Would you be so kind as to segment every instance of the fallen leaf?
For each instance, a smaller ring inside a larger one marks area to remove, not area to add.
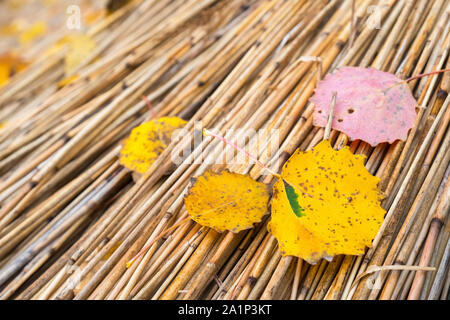
[[[28,0],[12,0],[8,1],[5,1],[6,4],[10,9],[15,10],[19,9],[25,6],[30,4],[30,1]]]
[[[9,24],[1,26],[0,29],[0,34],[3,36],[16,36],[25,30],[28,24],[26,20],[22,18],[17,18],[13,20],[9,23]]]
[[[76,34],[72,35],[68,35],[61,40],[64,45],[65,43],[69,45],[69,50],[66,55],[65,60],[65,73],[68,74],[79,66],[92,52],[96,47],[96,43],[92,38],[87,35],[83,34]]]
[[[8,83],[11,76],[27,67],[28,64],[25,62],[17,55],[9,53],[5,53],[7,54],[0,55],[0,87]]]
[[[125,141],[121,151],[120,164],[132,170],[142,174],[146,172],[152,164],[168,145],[171,141],[171,134],[177,129],[184,128],[186,121],[177,117],[163,117],[158,119],[147,122],[133,129],[129,137]]]
[[[43,54],[48,57],[49,57],[59,52],[66,47],[69,47],[65,55],[65,73],[66,75],[70,73],[80,65],[93,51],[96,47],[96,43],[90,36],[80,33],[73,33],[65,36],[58,41],[47,49]],[[63,85],[71,83],[76,75],[63,80]]]
[[[220,232],[227,230],[234,232],[238,232],[247,229],[252,228],[255,223],[260,222],[263,217],[267,212],[267,207],[269,199],[269,191],[265,184],[253,180],[250,176],[233,173],[225,170],[220,173],[216,173],[209,171],[198,177],[189,189],[185,199],[185,205],[188,212],[192,219],[201,225],[210,227]]]
[[[322,258],[330,259],[334,256],[340,254],[358,255],[364,253],[365,248],[370,246],[382,223],[385,211],[380,205],[380,193],[377,187],[379,178],[372,176],[364,166],[364,157],[352,154],[347,147],[337,151],[332,148],[328,140],[324,140],[311,150],[306,152],[297,150],[286,163],[282,169],[281,178],[274,184],[274,193],[271,205],[272,213],[272,218],[269,224],[269,231],[277,238],[281,252],[285,255],[292,255],[302,258],[310,263],[315,263]]]
[[[337,97],[333,117],[332,128],[343,132],[352,140],[360,139],[374,146],[383,142],[391,143],[398,139],[405,140],[408,132],[413,127],[416,117],[415,108],[417,104],[407,84],[390,73],[380,71],[373,68],[351,67],[342,67],[334,73],[326,76],[324,80],[320,81],[311,100],[315,104],[314,117],[314,125],[325,127],[328,119],[331,98],[333,90],[337,92]]]
[[[0,87],[4,85],[9,82],[10,71],[10,67],[8,65],[2,64],[0,61]]]
[[[30,44],[32,42],[37,38],[43,35],[47,32],[48,27],[44,21],[37,21],[29,28],[22,33],[20,34],[19,39],[20,43],[24,45]]]

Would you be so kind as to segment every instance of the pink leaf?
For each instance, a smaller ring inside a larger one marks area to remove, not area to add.
[[[314,119],[314,125],[324,127],[326,126],[333,91],[337,91],[337,96],[333,119],[332,128],[343,132],[352,140],[360,139],[374,146],[383,142],[391,143],[398,139],[405,140],[408,132],[413,127],[416,116],[415,108],[417,104],[407,84],[391,74],[373,68],[351,67],[343,67],[334,73],[326,76],[324,80],[319,83],[311,100],[315,104]]]

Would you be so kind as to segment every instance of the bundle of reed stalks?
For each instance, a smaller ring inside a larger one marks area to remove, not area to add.
[[[232,129],[252,129],[260,133],[245,140],[242,146],[258,151],[257,158],[278,173],[295,149],[310,150],[324,138],[324,129],[313,125],[313,104],[309,101],[319,80],[341,66],[371,67],[394,74],[401,79],[450,67],[449,0],[291,0],[133,0],[120,6],[81,30],[97,44],[72,71],[65,68],[66,45],[46,52],[70,31],[55,31],[21,53],[31,62],[0,89],[0,299],[360,299],[447,299],[450,285],[448,212],[450,204],[449,169],[450,73],[440,73],[407,82],[418,102],[416,121],[406,140],[372,146],[360,140],[350,141],[346,135],[333,129],[329,138],[336,150],[348,145],[352,153],[366,156],[365,168],[380,179],[379,187],[385,196],[381,206],[387,211],[383,225],[367,252],[362,256],[342,255],[311,265],[297,257],[280,255],[277,240],[267,231],[268,215],[251,230],[220,233],[189,220],[158,236],[188,216],[183,200],[192,179],[210,169],[237,172],[270,185],[277,179],[253,162],[227,164],[203,159],[222,159],[230,147],[223,148],[223,142],[209,137],[194,145],[198,122],[232,140]],[[163,116],[177,116],[187,121],[188,134],[172,141],[144,174],[136,175],[120,164],[120,151],[124,140],[135,126]],[[175,165],[171,159],[189,149],[193,149],[183,163]],[[126,264],[147,244],[151,247],[128,268]],[[270,147],[276,137],[279,148],[275,153]]]

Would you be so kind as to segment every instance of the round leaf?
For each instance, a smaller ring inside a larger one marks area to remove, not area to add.
[[[163,151],[171,141],[171,136],[175,130],[184,127],[187,121],[177,117],[163,117],[158,119],[147,122],[133,129],[129,137],[125,141],[121,151],[120,164],[130,169],[139,173],[145,173],[157,158]]]
[[[364,166],[364,157],[352,154],[347,147],[339,151],[335,151],[328,140],[324,140],[311,150],[306,152],[296,151],[286,163],[283,168],[280,180],[274,186],[274,193],[272,201],[272,219],[269,224],[269,230],[278,239],[280,250],[286,255],[292,255],[300,257],[311,263],[315,263],[321,258],[331,258],[337,254],[345,254],[356,255],[364,253],[364,249],[371,246],[372,241],[381,226],[385,212],[380,205],[380,194],[377,186],[379,178],[372,176]],[[296,207],[290,204],[297,200]],[[296,197],[291,194],[295,191]]]
[[[206,172],[197,178],[190,188],[185,198],[185,206],[192,219],[201,225],[210,227],[220,232],[227,230],[234,232],[238,232],[247,229],[252,228],[254,224],[260,221],[267,212],[267,207],[269,199],[269,191],[265,184],[253,180],[250,176],[233,173],[225,170],[220,173],[215,173],[211,171]]]
[[[332,128],[343,132],[352,140],[360,139],[374,146],[383,142],[391,143],[398,139],[405,140],[408,132],[413,127],[416,117],[415,108],[417,104],[407,84],[403,82],[392,74],[372,68],[350,67],[343,67],[334,73],[326,76],[324,80],[320,81],[311,100],[315,104],[314,117],[314,125],[324,127],[327,123],[333,90],[337,92],[336,102],[333,115]]]

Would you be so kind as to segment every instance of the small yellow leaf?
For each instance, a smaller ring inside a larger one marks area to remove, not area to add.
[[[11,1],[6,1],[6,5],[11,9],[17,10],[28,4],[30,4],[30,1],[28,0],[9,0]]]
[[[0,87],[4,85],[9,82],[10,77],[16,73],[26,68],[27,64],[18,56],[14,54],[6,53],[7,54],[0,55]]]
[[[364,166],[364,157],[352,154],[347,147],[339,151],[335,151],[328,140],[324,140],[311,150],[306,152],[296,151],[286,163],[283,168],[280,180],[274,186],[274,193],[272,203],[272,219],[269,225],[269,231],[278,239],[280,249],[284,255],[292,255],[297,256],[311,263],[315,263],[322,258],[330,259],[337,254],[343,254],[356,255],[364,253],[365,248],[370,246],[382,223],[385,212],[380,205],[380,193],[377,187],[380,178],[372,176]],[[294,200],[298,201],[299,214],[295,212],[291,204]],[[298,197],[292,196],[292,190],[286,190],[286,184],[292,186]]]
[[[185,198],[185,205],[188,212],[192,219],[201,225],[210,227],[220,232],[227,230],[234,232],[238,232],[247,229],[252,228],[254,224],[260,221],[267,212],[267,207],[269,199],[269,191],[265,184],[253,180],[250,176],[233,173],[226,170],[220,173],[216,173],[209,171],[198,177],[190,188]]]
[[[139,173],[145,173],[151,165],[168,145],[171,141],[171,134],[177,129],[184,128],[186,121],[177,117],[163,117],[158,119],[147,122],[133,129],[129,137],[125,141],[121,151],[120,164],[130,169]]]
[[[68,43],[69,47],[69,50],[66,55],[65,60],[65,74],[69,73],[78,67],[92,52],[96,47],[96,43],[92,38],[87,35],[81,34],[76,34],[70,35],[62,39],[62,44]]]
[[[0,62],[0,87],[8,83],[10,74],[10,69],[9,65],[4,64]]]
[[[19,38],[20,43],[25,45],[30,43],[35,39],[43,35],[44,35],[48,28],[47,27],[46,23],[42,21],[37,21],[29,28],[22,33]]]
[[[67,46],[68,50],[65,56],[65,73],[67,74],[75,69],[94,51],[96,47],[96,43],[90,36],[80,33],[76,33],[74,34],[70,34],[62,38],[44,52],[44,56],[51,56],[59,52]]]
[[[16,18],[10,23],[1,27],[0,28],[0,34],[3,36],[13,36],[17,35],[26,29],[27,23],[28,22],[24,19]]]

